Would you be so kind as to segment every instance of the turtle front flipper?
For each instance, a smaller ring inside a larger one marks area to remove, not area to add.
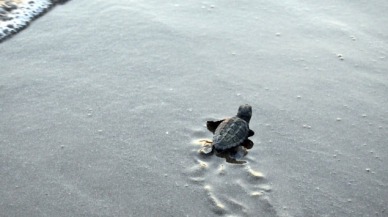
[[[253,130],[249,129],[248,136],[249,137],[253,136],[255,134]]]
[[[198,142],[202,142],[202,147],[199,151],[199,153],[206,154],[206,155],[208,154],[212,154],[213,150],[213,145],[212,141],[206,140],[201,140]]]
[[[222,119],[224,120],[212,121],[208,121],[206,122],[207,128],[210,132],[211,131],[214,135],[215,131],[220,124],[221,123],[226,119]]]

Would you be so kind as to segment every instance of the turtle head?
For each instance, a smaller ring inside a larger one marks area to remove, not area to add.
[[[252,115],[252,107],[250,105],[246,104],[240,106],[237,114],[237,117],[242,119],[246,121],[248,124],[250,120]]]

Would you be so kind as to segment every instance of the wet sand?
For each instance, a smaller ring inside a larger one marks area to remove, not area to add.
[[[27,28],[0,44],[1,73],[0,81],[0,213],[5,216],[322,216],[386,216],[388,211],[388,175],[386,170],[388,149],[388,105],[387,42],[388,34],[385,1],[379,1],[369,4],[359,1],[300,2],[264,1],[165,2],[157,1],[101,1],[71,0],[32,22]],[[224,158],[199,154],[201,139],[212,139],[212,133],[206,129],[205,121],[222,119],[236,114],[239,105],[249,103],[254,108],[250,126],[256,133],[251,139],[255,145],[243,159],[246,164],[229,164]]]

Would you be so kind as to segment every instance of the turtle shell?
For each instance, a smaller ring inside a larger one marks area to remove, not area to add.
[[[248,137],[249,130],[249,126],[247,122],[237,117],[232,117],[224,120],[217,128],[214,135],[213,140],[213,144],[217,151],[218,150],[224,150],[235,147],[243,143]]]

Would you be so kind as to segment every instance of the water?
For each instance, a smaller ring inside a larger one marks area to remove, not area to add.
[[[35,1],[27,0],[0,0],[0,41],[4,40],[4,39],[26,27],[33,19],[42,14],[55,4],[55,1],[47,0],[33,0]]]

